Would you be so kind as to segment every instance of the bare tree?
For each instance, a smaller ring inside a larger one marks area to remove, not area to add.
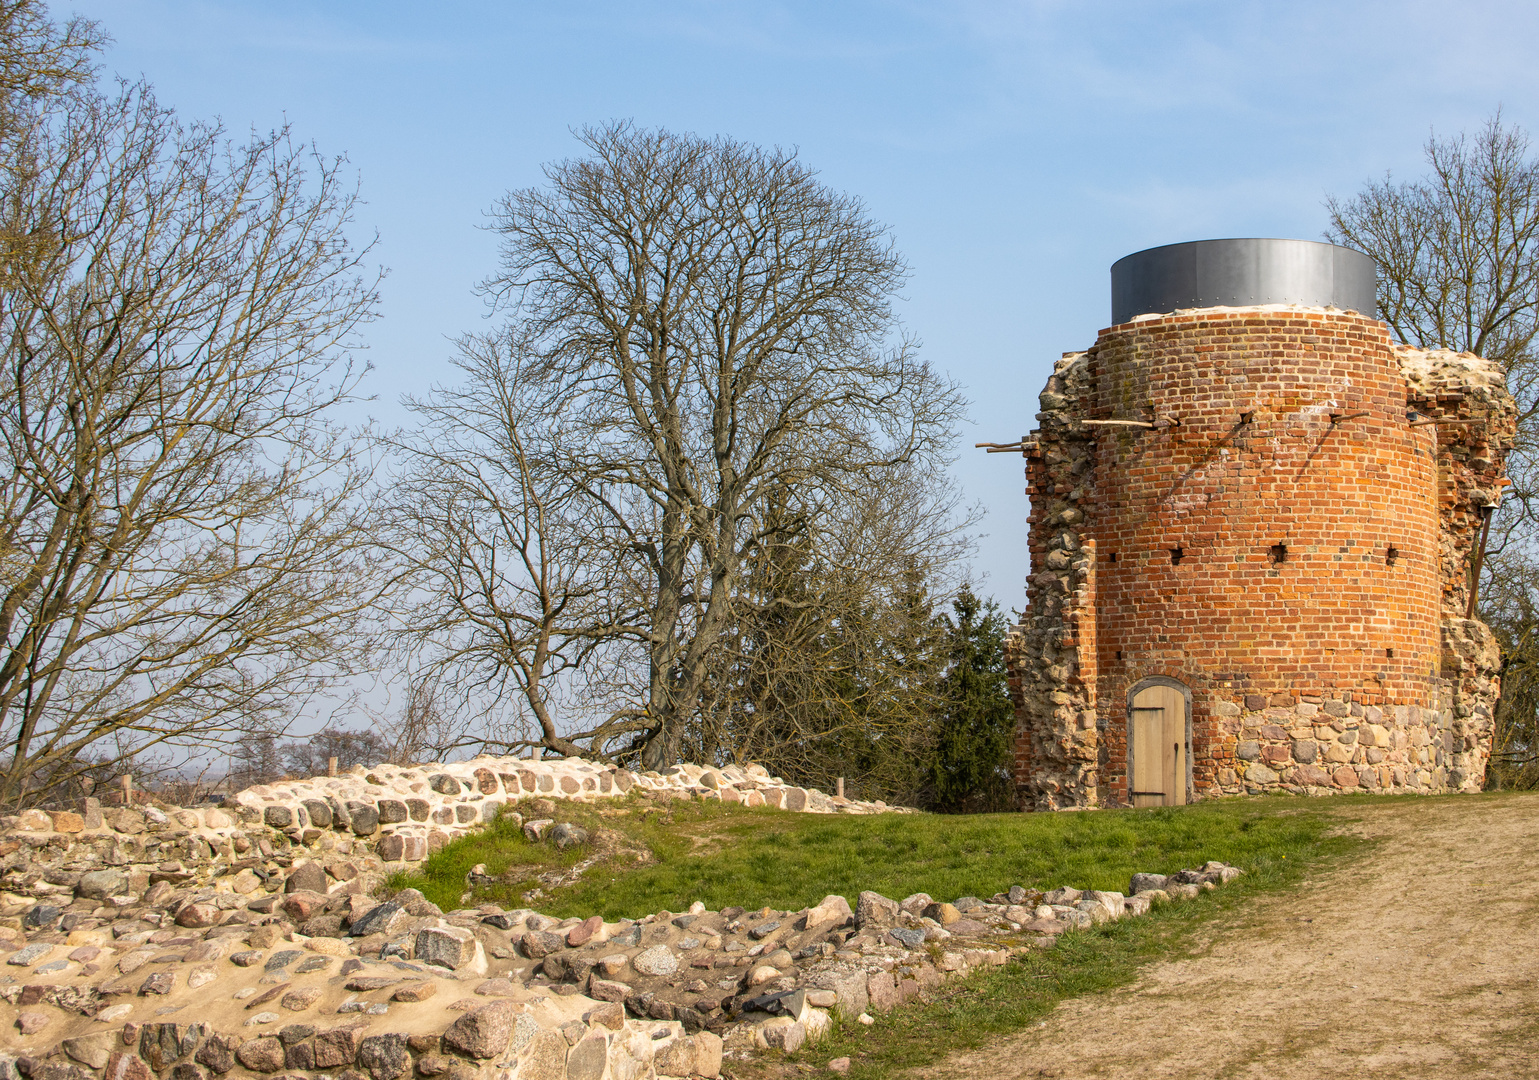
[[[430,676],[408,679],[403,706],[392,716],[380,714],[375,722],[388,748],[385,759],[400,764],[409,764],[429,760],[443,760],[457,747],[465,744],[467,726],[445,712],[441,700],[439,680]],[[389,526],[382,520],[381,531]],[[388,541],[381,538],[382,545],[388,545]]]
[[[541,457],[561,482],[540,492],[563,499],[562,512],[620,594],[637,603],[636,620],[616,619],[611,643],[633,642],[645,679],[603,721],[638,728],[626,746],[650,769],[675,761],[699,718],[714,655],[733,622],[749,553],[771,526],[764,516],[777,492],[798,492],[810,541],[817,545],[851,494],[900,469],[940,467],[962,406],[954,387],[930,368],[898,330],[890,300],[906,277],[905,263],[859,201],[824,187],[794,153],[615,124],[580,134],[591,156],[547,167],[545,186],[511,192],[496,206],[494,227],[502,238],[503,270],[486,285],[512,314],[508,328],[466,349],[488,351],[497,338],[528,343],[533,362],[521,364],[510,394],[523,424],[540,426]]]
[[[558,723],[552,690],[598,650],[620,635],[640,636],[639,613],[617,614],[625,584],[612,572],[614,556],[583,529],[586,518],[571,486],[552,464],[545,426],[528,416],[519,394],[528,365],[535,359],[521,339],[466,339],[458,364],[464,382],[407,404],[424,421],[418,431],[386,440],[401,467],[390,486],[388,524],[379,535],[404,571],[404,594],[410,603],[398,638],[418,668],[412,691],[431,685],[436,699],[453,697],[466,720],[439,753],[474,744],[510,752],[537,745],[559,754],[603,753],[608,740],[637,726],[619,719],[582,732]],[[518,696],[513,712],[515,733],[488,731],[488,725],[507,727],[508,693]]]
[[[1446,348],[1473,352],[1512,368],[1528,361],[1539,326],[1539,163],[1529,157],[1529,138],[1521,128],[1504,126],[1498,112],[1472,140],[1464,135],[1429,139],[1425,151],[1431,174],[1417,181],[1396,183],[1390,178],[1370,183],[1350,201],[1328,200],[1332,240],[1354,246],[1374,257],[1379,266],[1378,311],[1403,341],[1425,348]]]
[[[331,758],[336,758],[339,771],[359,765],[370,766],[393,760],[392,747],[380,732],[366,729],[352,730],[328,725],[312,735],[284,742],[279,748],[285,773],[302,778],[327,774]]]
[[[333,418],[362,373],[348,351],[375,302],[374,287],[344,234],[355,196],[343,186],[339,164],[292,142],[286,130],[234,146],[220,127],[182,123],[142,85],[122,84],[110,95],[70,78],[82,38],[78,25],[59,34],[35,30],[60,51],[63,76],[41,96],[23,79],[7,100],[8,119],[22,118],[5,148],[6,188],[0,206],[0,366],[7,403],[0,417],[0,735],[9,747],[0,765],[0,802],[35,796],[38,778],[68,781],[73,761],[99,768],[103,747],[120,756],[179,742],[204,754],[260,725],[269,730],[365,656],[364,620],[378,583],[361,500],[370,474]]]
[[[1377,300],[1380,314],[1403,341],[1418,347],[1471,351],[1501,364],[1518,407],[1516,439],[1506,465],[1514,486],[1494,519],[1480,592],[1480,615],[1495,630],[1503,652],[1503,689],[1497,712],[1490,782],[1509,783],[1520,774],[1534,784],[1539,753],[1539,560],[1539,322],[1539,163],[1522,128],[1505,125],[1498,111],[1474,137],[1429,138],[1425,150],[1429,173],[1416,181],[1373,181],[1350,200],[1329,199],[1330,239],[1361,249],[1379,262]]]

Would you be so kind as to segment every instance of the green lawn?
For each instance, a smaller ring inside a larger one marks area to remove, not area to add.
[[[1214,858],[1259,873],[1290,858],[1307,858],[1323,842],[1326,818],[1310,804],[1290,799],[1228,800],[1179,808],[1056,814],[843,816],[799,814],[716,803],[631,797],[608,805],[558,804],[556,818],[607,831],[614,854],[572,885],[548,891],[533,905],[552,915],[639,916],[662,909],[680,911],[697,899],[712,909],[733,905],[797,910],[835,892],[852,900],[864,888],[897,898],[922,890],[940,899],[992,895],[1015,884],[1046,889],[1061,885],[1124,891],[1133,871],[1169,872]],[[470,867],[484,862],[492,875],[510,874],[510,883],[477,893],[475,903],[490,900],[517,907],[539,873],[574,863],[592,853],[579,848],[560,854],[547,844],[530,844],[510,821],[451,844],[425,863],[418,874],[394,878],[395,887],[414,885],[445,909],[458,907]]]
[[[839,1023],[828,1041],[792,1055],[768,1054],[730,1066],[739,1080],[781,1080],[821,1069],[833,1057],[851,1056],[853,1080],[887,1077],[1033,1024],[1066,998],[1125,987],[1146,962],[1200,949],[1202,926],[1265,892],[1283,888],[1369,842],[1342,827],[1397,798],[1309,800],[1278,798],[1224,800],[1179,808],[1054,814],[825,816],[634,796],[599,805],[559,804],[555,818],[606,831],[600,848],[613,852],[574,884],[550,892],[532,905],[551,915],[637,916],[660,910],[680,911],[698,899],[714,910],[730,905],[797,910],[835,892],[852,900],[864,888],[898,899],[919,890],[946,901],[969,894],[986,898],[1015,884],[1045,889],[1061,885],[1123,891],[1134,871],[1168,872],[1214,859],[1242,867],[1245,877],[1195,900],[1159,905],[1149,915],[1064,935],[1055,946],[942,985],[929,999],[895,1010],[870,1027]],[[537,875],[593,855],[592,849],[559,853],[547,844],[529,844],[509,821],[447,846],[412,876],[397,876],[393,886],[415,885],[446,909],[458,906],[468,869],[477,862],[513,880],[476,896],[515,906]]]

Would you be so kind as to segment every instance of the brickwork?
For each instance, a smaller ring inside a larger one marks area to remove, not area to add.
[[[1141,318],[1104,331],[1087,353],[1065,355],[1042,396],[1041,427],[1024,445],[1032,506],[1027,614],[1011,645],[1019,722],[1017,775],[1025,808],[1127,804],[1127,693],[1150,676],[1174,678],[1192,691],[1192,796],[1252,791],[1431,790],[1480,786],[1496,692],[1494,646],[1484,625],[1463,619],[1464,577],[1484,506],[1495,501],[1515,413],[1496,367],[1474,357],[1415,352],[1393,344],[1383,323],[1353,313],[1322,309],[1271,307],[1212,309]],[[1094,756],[1094,776],[1067,775],[1053,748]],[[1154,429],[1095,424],[1106,419],[1154,422]],[[1411,422],[1431,419],[1476,420],[1463,425]],[[1096,734],[1079,731],[1093,709]]]

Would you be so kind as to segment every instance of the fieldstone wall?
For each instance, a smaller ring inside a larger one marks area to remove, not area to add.
[[[1272,305],[1152,314],[1102,332],[1094,349],[1064,355],[1040,397],[1039,429],[1022,440],[1030,500],[1028,607],[1007,648],[1017,715],[1016,776],[1023,809],[1054,809],[1127,804],[1128,694],[1144,680],[1171,679],[1191,690],[1192,797],[1235,793],[1478,790],[1483,783],[1499,681],[1499,652],[1488,626],[1465,618],[1469,570],[1485,514],[1506,484],[1502,464],[1515,432],[1515,406],[1497,365],[1467,354],[1409,349],[1392,342],[1383,324],[1351,312]]]
[[[325,892],[369,893],[393,871],[408,869],[456,837],[479,828],[503,809],[540,796],[592,801],[639,790],[673,798],[718,800],[809,813],[914,812],[877,802],[861,802],[789,785],[757,766],[716,769],[682,764],[662,773],[633,773],[571,758],[549,761],[486,757],[459,763],[409,768],[388,765],[354,769],[339,777],[319,777],[249,788],[212,807],[105,806],[91,798],[75,811],[31,811],[0,819],[0,921],[35,906],[86,898],[113,909],[131,906],[179,887],[212,888],[228,906],[278,890],[291,866],[306,861],[325,873]]]
[[[1089,430],[1075,421],[1076,404],[1089,392],[1085,353],[1066,353],[1040,396],[1039,430],[1024,440],[1030,508],[1028,542],[1032,571],[1027,582],[1027,607],[1022,621],[1006,638],[1010,692],[1018,715],[1013,772],[1022,809],[1053,810],[1098,804],[1099,743],[1097,722],[1096,543],[1086,525],[1085,504],[1092,490],[1095,444]]]
[[[759,766],[712,768],[682,763],[663,772],[634,772],[574,758],[550,760],[480,757],[465,762],[419,767],[382,765],[369,769],[358,767],[339,777],[318,777],[250,787],[230,799],[243,821],[259,821],[301,843],[311,844],[327,834],[367,837],[378,856],[387,863],[418,863],[452,839],[491,820],[501,807],[535,797],[602,799],[622,796],[634,789],[802,812],[861,814],[896,811],[881,801],[863,802],[790,785]]]
[[[1398,355],[1408,383],[1408,406],[1427,418],[1454,420],[1459,423],[1438,425],[1439,479],[1441,618],[1441,675],[1446,684],[1441,721],[1433,741],[1419,749],[1418,764],[1425,770],[1445,770],[1448,787],[1475,792],[1483,787],[1500,687],[1500,649],[1490,628],[1478,620],[1465,618],[1469,597],[1469,568],[1479,541],[1485,508],[1497,505],[1508,482],[1502,465],[1513,440],[1515,405],[1498,367],[1475,356],[1443,350],[1424,351],[1402,348]]]

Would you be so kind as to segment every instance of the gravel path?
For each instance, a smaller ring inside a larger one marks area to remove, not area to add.
[[[1214,927],[1202,956],[1154,965],[1125,991],[1065,1002],[1043,1025],[913,1073],[924,1080],[1111,1077],[1254,1078],[1383,1077],[1451,1078],[1539,1076],[1539,795],[1511,794],[1351,803],[1357,827],[1383,842],[1354,863],[1317,876],[1289,894],[1262,898]]]

